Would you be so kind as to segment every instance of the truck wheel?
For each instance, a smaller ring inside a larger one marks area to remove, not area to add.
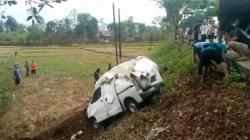
[[[100,123],[97,122],[95,118],[91,118],[90,121],[92,125],[95,129],[99,129],[101,127]]]
[[[129,98],[125,100],[125,106],[127,110],[128,111],[132,113],[136,112],[138,108],[138,104],[134,99],[130,98]]]

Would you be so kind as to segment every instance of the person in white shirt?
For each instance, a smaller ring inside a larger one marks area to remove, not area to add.
[[[200,28],[201,34],[201,42],[205,42],[207,38],[208,27],[205,21],[204,21],[201,26]]]
[[[207,25],[208,29],[207,36],[209,40],[209,42],[213,42],[215,32],[214,23],[212,20],[208,22],[210,23]]]

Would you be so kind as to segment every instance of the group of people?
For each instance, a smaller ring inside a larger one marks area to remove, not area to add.
[[[224,75],[227,76],[228,74],[231,60],[240,61],[248,60],[250,56],[250,36],[249,38],[245,31],[239,28],[233,26],[225,32],[223,36],[225,41],[225,43],[214,43],[212,39],[204,40],[205,38],[204,36],[193,45],[193,56],[194,62],[197,62],[197,58],[199,58],[200,62],[199,60],[198,72],[201,76],[201,83],[205,82],[204,81],[205,75],[207,72],[208,68],[212,65],[223,71]]]
[[[177,34],[178,32],[178,38],[185,39],[189,41],[193,41],[195,42],[202,41],[206,41],[208,39],[212,42],[215,37],[216,39],[217,33],[217,25],[216,25],[214,20],[210,19],[209,20],[199,21],[194,25],[194,27],[179,28]]]
[[[37,69],[37,65],[33,59],[30,65],[28,61],[25,61],[24,67],[25,71],[25,77],[29,77],[31,72],[32,77],[33,76],[37,75],[36,74]],[[15,85],[19,85],[21,81],[21,73],[22,73],[20,68],[18,64],[15,64],[14,67],[13,73],[14,77]]]

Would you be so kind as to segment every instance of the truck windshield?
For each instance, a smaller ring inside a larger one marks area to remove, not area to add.
[[[92,99],[91,104],[95,103],[99,98],[100,100],[101,94],[101,87],[100,87],[97,89],[96,90],[93,95]]]

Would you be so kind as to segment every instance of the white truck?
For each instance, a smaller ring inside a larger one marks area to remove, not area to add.
[[[109,71],[103,74],[100,78],[96,83],[92,98],[87,109],[87,116],[90,121],[95,128],[100,128],[100,123],[122,112],[126,111],[135,112],[137,109],[139,104],[148,99],[158,91],[159,91],[164,82],[159,72],[157,64],[148,58],[143,56],[140,56],[136,58],[125,62],[114,67]]]

